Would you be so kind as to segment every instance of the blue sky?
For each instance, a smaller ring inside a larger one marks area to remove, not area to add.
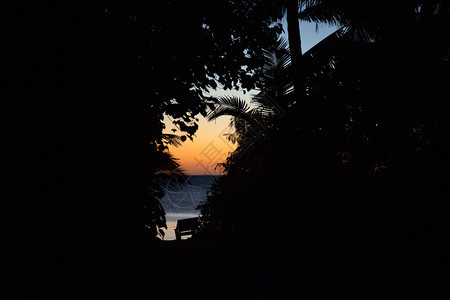
[[[335,26],[329,26],[325,24],[318,24],[318,29],[316,32],[316,23],[300,22],[300,31],[302,42],[302,51],[303,53],[307,51],[322,40],[332,33],[339,28]],[[286,23],[284,20],[282,23],[285,33],[281,34],[287,38],[287,28]]]

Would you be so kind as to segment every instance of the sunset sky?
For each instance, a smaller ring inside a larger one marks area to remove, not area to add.
[[[169,147],[169,151],[179,160],[184,170],[191,175],[221,175],[222,171],[220,168],[214,169],[218,163],[224,162],[229,153],[233,151],[237,146],[227,141],[222,134],[234,131],[229,127],[230,117],[221,117],[214,121],[210,122],[200,115],[198,115],[199,121],[199,128],[195,136],[193,141],[187,140],[179,147]],[[302,40],[302,51],[305,52],[330,34],[334,32],[337,28],[319,24],[318,31],[316,31],[316,24],[303,22],[300,25]],[[252,92],[244,94],[240,91],[218,89],[210,92],[212,96],[235,95],[247,100],[251,99]],[[171,129],[175,127],[167,116],[164,121],[166,128],[163,133],[172,133]],[[287,31],[285,23],[284,24],[285,32]]]
[[[237,145],[233,144],[225,139],[224,134],[233,132],[229,125],[231,118],[226,116],[220,117],[216,120],[209,122],[202,116],[198,114],[199,122],[199,128],[195,135],[193,141],[187,139],[181,147],[169,147],[169,151],[180,160],[183,169],[190,175],[221,175],[223,171],[219,168],[215,168],[217,164],[225,161],[230,152],[234,151]],[[250,99],[251,94],[247,93],[245,95],[241,92],[235,91],[226,91],[217,89],[217,91],[212,91],[211,96],[232,95],[238,96],[244,99]],[[166,126],[165,133],[171,133],[171,129],[176,127],[172,123],[170,118],[166,116],[164,121]]]

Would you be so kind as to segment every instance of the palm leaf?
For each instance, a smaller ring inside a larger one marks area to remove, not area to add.
[[[342,8],[337,7],[329,3],[325,3],[321,1],[319,3],[315,2],[314,5],[310,5],[304,8],[299,14],[299,20],[315,23],[323,23],[328,24],[334,26],[343,26],[348,24],[344,24],[343,13]]]
[[[165,185],[171,188],[177,186],[184,184],[188,181],[188,176],[182,168],[178,161],[178,159],[173,157],[169,152],[159,152],[160,157],[159,160],[160,164],[159,168],[156,170],[155,174],[157,179],[160,183]]]
[[[182,145],[182,139],[180,136],[173,134],[162,134],[162,138],[161,136],[162,141],[166,144],[171,145],[175,147],[178,147]]]
[[[245,100],[235,96],[225,96],[216,98],[215,109],[210,111],[207,116],[207,120],[210,121],[217,119],[218,117],[227,115],[233,117],[244,118],[244,119],[248,118],[248,114],[251,110],[250,107]]]

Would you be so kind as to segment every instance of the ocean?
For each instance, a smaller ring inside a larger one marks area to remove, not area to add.
[[[166,220],[168,228],[165,233],[164,240],[175,240],[175,234],[174,230],[178,220],[188,218],[196,217],[200,214],[196,209],[197,206],[206,201],[207,193],[213,182],[213,181],[220,176],[206,175],[193,175],[189,177],[189,183],[177,188],[171,188],[167,187],[165,190],[166,194],[160,201],[166,213]]]

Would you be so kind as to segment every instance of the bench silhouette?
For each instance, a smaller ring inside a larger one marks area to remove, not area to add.
[[[181,236],[187,235],[191,235],[193,236],[198,227],[198,217],[194,217],[196,218],[181,219],[177,221],[177,225],[175,229],[175,233],[176,237],[177,240],[181,240]]]

